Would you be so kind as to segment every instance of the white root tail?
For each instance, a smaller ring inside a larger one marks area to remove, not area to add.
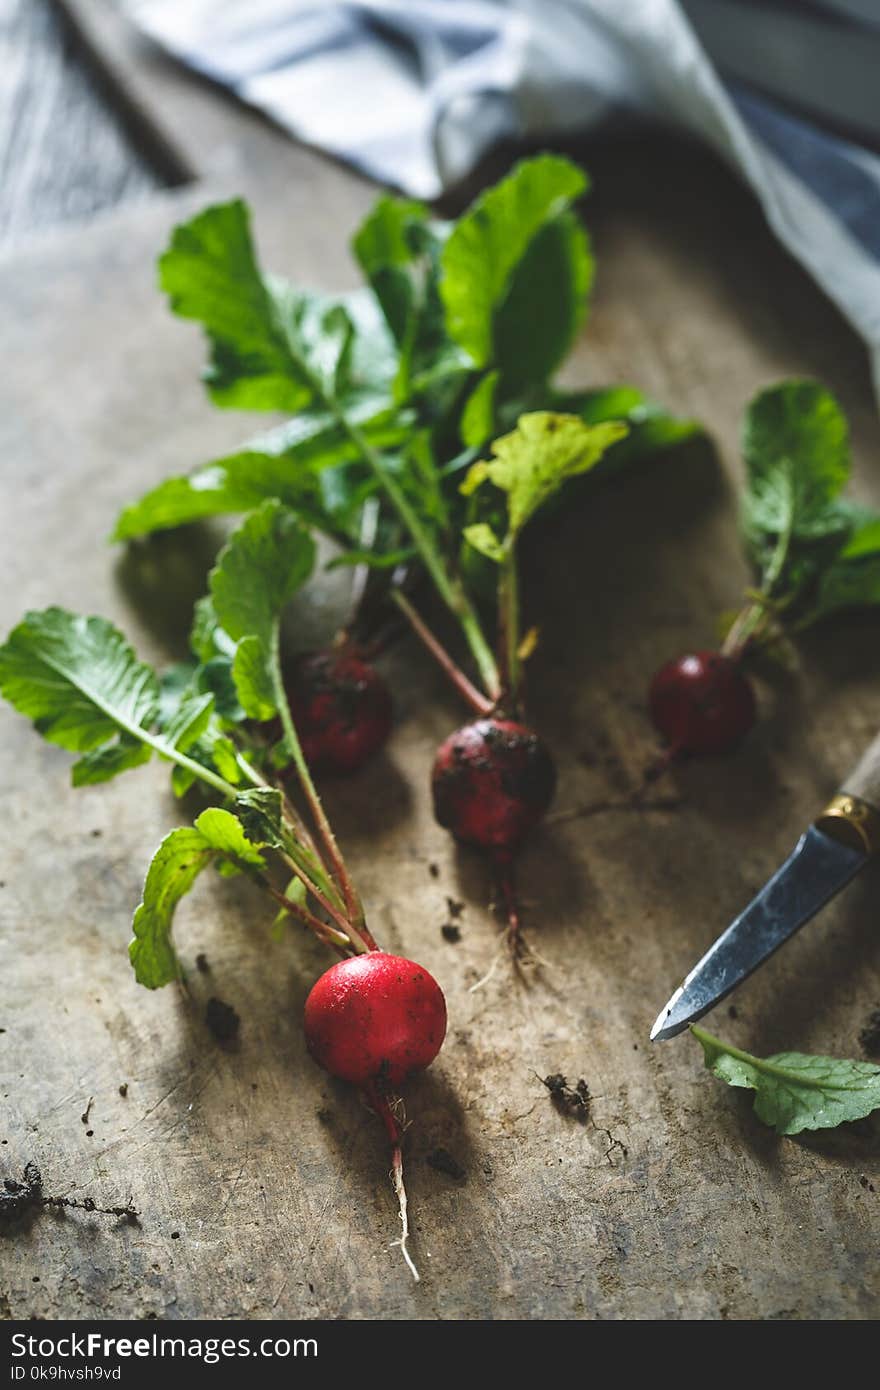
[[[395,1192],[398,1200],[402,1234],[399,1240],[394,1243],[399,1245],[406,1264],[412,1275],[415,1282],[420,1282],[420,1276],[417,1268],[409,1253],[408,1246],[409,1230],[408,1217],[407,1196],[403,1178],[403,1164],[401,1148],[399,1144],[393,1148],[391,1176]]]

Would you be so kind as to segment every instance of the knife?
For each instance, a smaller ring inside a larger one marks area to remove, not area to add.
[[[674,1037],[720,1002],[841,890],[880,849],[880,736],[877,737],[825,810],[800,838],[792,853],[742,913],[725,930],[694,967],[660,1013],[650,1033],[652,1042]]]

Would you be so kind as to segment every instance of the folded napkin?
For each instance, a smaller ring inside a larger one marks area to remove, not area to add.
[[[126,0],[135,20],[145,32],[193,68],[232,89],[299,139],[334,153],[381,182],[429,200],[461,179],[501,138],[570,136],[618,113],[672,123],[702,138],[738,170],[760,200],[771,228],[860,332],[870,348],[880,394],[880,157],[742,83],[750,49],[743,41],[743,0],[685,0],[690,19],[674,0],[316,0]],[[839,65],[834,78],[842,100],[847,96],[846,54],[853,55],[852,109],[870,120],[873,103],[856,89],[855,76],[865,65],[865,46],[879,39],[875,0],[823,0],[810,5],[812,29],[791,30],[798,6],[753,3],[755,19],[777,27],[762,33],[761,53],[777,37],[781,92],[797,95],[797,66],[781,64],[797,38],[814,58],[818,32]],[[716,68],[703,42],[713,46],[722,68]]]

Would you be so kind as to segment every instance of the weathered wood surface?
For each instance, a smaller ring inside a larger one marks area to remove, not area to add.
[[[875,1123],[797,1142],[779,1140],[754,1121],[748,1100],[705,1075],[688,1040],[651,1048],[646,1031],[677,978],[774,866],[878,726],[876,625],[852,621],[810,643],[799,679],[761,688],[764,722],[737,758],[682,769],[678,812],[559,820],[537,836],[521,867],[529,927],[555,972],[524,991],[501,968],[478,994],[468,992],[495,952],[488,873],[433,826],[425,781],[433,747],[461,716],[420,653],[403,645],[386,662],[398,694],[398,723],[386,756],[352,782],[327,788],[328,805],[385,945],[405,948],[441,978],[450,1004],[450,1040],[433,1070],[408,1088],[407,1166],[423,1285],[414,1288],[395,1249],[396,1219],[378,1127],[349,1090],[324,1078],[305,1056],[298,1015],[323,956],[309,941],[268,942],[265,906],[245,885],[203,881],[181,909],[177,936],[186,962],[205,951],[211,974],[191,973],[192,998],[137,989],[124,956],[129,923],[151,849],[182,816],[158,766],[76,794],[66,786],[67,756],[42,744],[12,712],[0,710],[0,776],[6,821],[0,905],[4,944],[0,1054],[3,1175],[38,1161],[48,1192],[90,1195],[103,1206],[133,1198],[139,1227],[96,1216],[44,1214],[0,1237],[0,1308],[15,1316],[629,1317],[876,1317],[880,1131]],[[532,714],[560,761],[560,812],[632,787],[653,747],[641,700],[648,675],[663,657],[707,639],[746,581],[730,493],[741,404],[757,386],[786,373],[819,373],[838,391],[854,418],[861,494],[880,502],[876,423],[862,351],[829,307],[773,245],[746,197],[708,160],[673,147],[636,144],[587,152],[600,191],[591,213],[602,264],[595,310],[568,377],[586,383],[628,378],[712,423],[722,466],[703,448],[597,495],[530,556],[531,606],[544,631],[532,678]],[[197,189],[106,218],[85,238],[62,237],[0,270],[5,321],[16,325],[0,371],[0,445],[4,567],[0,629],[27,608],[55,601],[115,618],[153,660],[174,657],[188,616],[163,585],[199,586],[207,545],[197,537],[170,539],[123,563],[104,543],[118,507],[139,489],[242,438],[256,422],[211,411],[194,384],[202,352],[194,330],[169,318],[154,289],[151,261],[173,219],[209,196]],[[717,1030],[758,1052],[789,1046],[857,1055],[860,1022],[880,998],[875,873],[867,875],[738,994],[735,1020],[722,1011]],[[352,282],[344,242],[370,197],[362,184],[312,160],[312,177],[252,190],[268,262],[328,288]],[[557,1116],[538,1077],[554,1070],[589,1080],[595,1123],[584,1127]],[[243,1019],[239,1046],[219,1048],[201,1022],[209,994],[232,1002]],[[448,896],[466,903],[457,946],[441,938]],[[310,632],[331,620],[320,591],[299,612]],[[458,1181],[429,1164],[440,1146],[466,1171]]]
[[[66,25],[50,0],[0,0],[0,246],[20,245],[35,232],[62,222],[87,220],[99,210],[150,192],[159,182],[148,161],[136,152],[135,143],[83,64]]]

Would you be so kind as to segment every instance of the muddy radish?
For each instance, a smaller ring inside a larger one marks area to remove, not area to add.
[[[385,744],[392,726],[392,699],[386,683],[375,669],[358,655],[343,648],[307,654],[299,657],[286,674],[285,685],[292,714],[307,763],[315,772],[344,775],[356,772]]]

